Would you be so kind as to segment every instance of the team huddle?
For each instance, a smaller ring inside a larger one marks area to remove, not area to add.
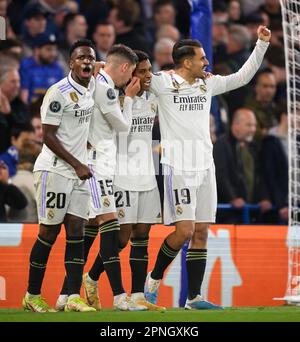
[[[43,149],[35,164],[34,172],[40,229],[37,239],[31,251],[28,289],[23,301],[23,309],[37,312],[68,311],[86,312],[100,310],[101,306],[98,290],[98,283],[101,273],[106,272],[114,296],[113,308],[126,311],[166,310],[157,304],[159,286],[166,270],[187,240],[189,245],[186,257],[188,292],[185,309],[223,309],[201,297],[201,287],[206,267],[208,226],[215,221],[217,201],[215,174],[209,126],[211,97],[246,85],[258,70],[268,46],[271,34],[267,27],[259,26],[258,31],[258,41],[250,57],[237,73],[227,76],[213,76],[205,71],[208,64],[202,45],[197,40],[181,40],[173,47],[173,57],[175,68],[174,72],[152,74],[149,57],[143,51],[134,51],[123,45],[115,45],[109,51],[105,65],[96,66],[95,51],[92,43],[86,39],[76,42],[70,50],[70,72],[68,76],[51,87],[45,95],[41,109],[44,141]],[[55,310],[51,309],[40,293],[49,255],[63,223],[66,230],[65,277]],[[148,242],[151,225],[162,222],[166,224],[175,223],[176,229],[165,238],[158,253],[154,269],[147,274],[148,262]],[[152,128],[157,114],[159,119],[161,138],[161,159],[164,177],[164,200],[162,213],[152,154]],[[132,277],[131,296],[125,292],[122,282],[119,253],[130,242],[130,264]],[[101,237],[99,252],[90,270],[83,275],[83,270],[91,247],[99,232]],[[80,287],[84,289],[85,299],[80,297]]]

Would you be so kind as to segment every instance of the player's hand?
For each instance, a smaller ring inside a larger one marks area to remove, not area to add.
[[[9,179],[9,173],[7,165],[1,160],[0,161],[0,183],[5,184],[7,184]]]
[[[102,61],[98,62],[100,61],[96,62],[95,61],[94,76],[95,78],[98,74],[100,70],[100,69],[104,68],[105,64],[106,63]]]
[[[257,30],[257,34],[259,39],[265,41],[265,42],[269,42],[271,38],[271,31],[265,26],[260,25]]]
[[[233,199],[230,203],[234,206],[232,207],[239,209],[243,207],[244,207],[244,206],[246,203],[243,198],[237,198]]]
[[[92,177],[92,174],[88,166],[85,165],[80,163],[77,167],[74,168],[76,173],[79,178],[79,179],[84,180],[88,179]]]
[[[202,72],[204,73],[204,77],[205,79],[209,78],[213,76],[213,74],[209,72]]]
[[[125,95],[130,97],[132,98],[137,95],[137,94],[140,90],[140,79],[136,77],[132,77],[131,81],[130,82],[127,86],[125,90]]]

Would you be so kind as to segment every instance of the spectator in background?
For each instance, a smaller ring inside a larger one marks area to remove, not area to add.
[[[276,113],[277,115],[276,105],[274,101],[274,97],[276,93],[276,80],[274,75],[270,69],[265,69],[257,73],[255,80],[255,99],[252,95],[248,97],[245,103],[245,107],[251,109],[255,113],[257,124],[256,138],[259,142],[263,136],[267,134],[268,130],[276,124]]]
[[[31,56],[33,51],[36,36],[46,31],[46,11],[38,4],[34,4],[29,6],[28,6],[25,12],[24,17],[25,18],[24,23],[25,29],[23,34],[21,38],[23,43],[24,49],[24,56]]]
[[[154,6],[154,22],[156,29],[159,29],[161,26],[166,25],[170,25],[175,26],[176,10],[172,1],[170,0],[157,0]]]
[[[268,135],[262,139],[260,160],[262,167],[264,179],[268,189],[272,203],[278,208],[279,217],[281,221],[287,223],[288,219],[288,143],[287,139],[288,131],[288,123],[286,103],[283,103],[279,105],[278,125],[270,129]]]
[[[230,0],[229,2],[228,9],[229,21],[232,23],[236,23],[236,24],[240,23],[241,19],[241,9],[240,2],[236,0]]]
[[[40,96],[44,95],[49,87],[60,80],[65,76],[62,68],[57,61],[58,52],[56,39],[53,34],[49,35],[46,33],[42,33],[36,36],[34,47],[34,54],[32,57],[24,58],[21,63],[20,71],[21,77],[21,98],[26,103],[31,103],[37,100]]]
[[[228,33],[227,52],[227,56],[226,63],[230,68],[232,72],[238,71],[243,65],[250,55],[251,35],[247,28],[241,25],[230,25]]]
[[[214,146],[214,158],[216,166],[216,172],[218,199],[220,203],[230,203],[236,210],[232,212],[218,212],[217,217],[217,222],[221,222],[242,223],[241,213],[238,209],[243,208],[246,203],[260,203],[262,213],[270,210],[272,206],[267,193],[263,180],[258,157],[258,149],[252,141],[256,131],[256,119],[254,114],[251,110],[244,108],[240,108],[234,114],[230,132],[227,133],[218,139]]]
[[[108,51],[112,46],[114,43],[116,37],[115,32],[114,26],[110,23],[106,22],[99,22],[96,26],[93,35],[93,40],[95,43],[97,56],[97,60],[104,61],[106,61],[106,56]]]
[[[0,87],[1,91],[0,116],[0,153],[5,151],[10,145],[10,135],[12,128],[26,126],[30,121],[28,110],[28,108],[19,97],[20,85],[20,76],[18,70],[19,65],[15,59],[14,61],[11,57],[5,56],[0,56]]]
[[[157,41],[161,39],[166,38],[173,40],[175,42],[177,42],[180,38],[180,33],[178,29],[175,26],[167,24],[166,25],[162,25],[159,29],[156,34],[156,39]]]
[[[64,18],[62,29],[63,29],[63,38],[59,46],[59,61],[62,66],[64,71],[64,75],[67,75],[69,71],[69,55],[70,47],[78,40],[86,38],[87,34],[88,26],[85,18],[82,14],[78,13],[73,14],[67,14]]]
[[[283,48],[283,38],[282,21],[282,17],[281,8],[279,0],[265,0],[264,4],[260,7],[260,11],[266,13],[268,16],[270,20],[270,28],[272,31],[272,36],[271,43],[274,47],[276,45]]]
[[[213,59],[214,65],[217,65],[224,62],[226,60],[227,54],[228,33],[228,29],[227,24],[228,23],[224,17],[215,15],[215,13],[214,12],[213,17],[212,35],[213,55]],[[257,32],[256,34],[256,39],[257,37]]]
[[[41,146],[42,146],[43,142],[43,134],[41,118],[38,114],[38,116],[33,116],[31,120],[31,125],[33,126],[34,130],[34,137],[33,139],[35,143]]]
[[[35,5],[39,5],[43,10],[46,14],[46,32],[49,34],[55,34],[56,37],[58,37],[60,32],[60,26],[62,18],[66,13],[69,13],[70,9],[68,5],[69,0],[31,0],[29,4],[25,7],[25,11],[26,11],[28,6]]]
[[[12,183],[19,188],[25,196],[27,200],[27,205],[25,209],[10,208],[8,215],[8,222],[38,223],[37,208],[35,198],[35,191],[33,174],[32,172],[34,163],[41,149],[42,148],[32,141],[28,140],[23,142],[23,144],[19,152],[19,162],[17,166],[17,171],[16,175],[12,179]]]
[[[31,124],[34,129],[34,139],[33,137],[34,142],[40,146],[42,146],[43,140],[43,135],[42,124],[41,120],[40,109],[42,105],[43,100],[43,96],[41,96],[37,101],[31,104],[30,104],[29,108],[31,119]]]
[[[164,38],[158,41],[157,41],[154,47],[154,61],[152,64],[152,68],[153,72],[156,72],[161,70],[165,68],[163,67],[166,65],[174,64],[173,63],[172,53],[175,42],[167,38]]]
[[[12,208],[20,209],[20,210],[25,208],[27,204],[26,198],[20,190],[14,185],[8,183],[9,177],[8,169],[4,162],[0,160],[0,222],[7,222],[7,219],[5,206]]]
[[[16,174],[17,170],[17,165],[19,161],[19,152],[22,148],[23,144],[27,141],[33,141],[34,139],[34,130],[32,126],[28,125],[27,127],[19,128],[13,128],[11,132],[11,145],[6,152],[0,154],[0,160],[1,160],[7,165],[9,172],[9,176],[10,178],[14,176]]]
[[[5,55],[9,57],[11,56],[11,57],[19,62],[20,62],[21,59],[23,54],[23,47],[22,42],[16,39],[8,39],[0,41],[0,52]]]
[[[277,88],[275,98],[276,101],[281,101],[286,99],[287,90],[286,77],[285,60],[284,51],[282,47],[276,46],[270,46],[270,49],[266,55],[267,63],[267,67],[271,69],[275,77]]]
[[[268,27],[269,27],[269,23],[265,23],[265,21],[261,12],[256,12],[254,13],[253,13],[244,19],[244,23],[251,35],[251,47],[253,48],[255,45],[257,38],[257,33],[256,35],[257,29],[257,27],[260,25],[264,25]]]
[[[151,44],[144,38],[143,33],[144,32],[140,33],[135,26],[139,17],[140,13],[140,8],[138,4],[133,0],[123,0],[115,3],[110,11],[109,15],[108,20],[114,26],[116,33],[116,44],[123,44],[133,49],[145,51],[147,54],[151,54]]]

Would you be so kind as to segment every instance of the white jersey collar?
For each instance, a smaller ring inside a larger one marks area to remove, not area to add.
[[[98,77],[107,83],[110,87],[114,88],[115,86],[115,84],[110,75],[107,73],[106,73],[102,68],[97,76],[98,79]]]
[[[72,87],[73,88],[81,95],[83,95],[88,91],[92,94],[93,94],[95,86],[95,84],[94,77],[91,77],[91,79],[89,83],[87,88],[81,85],[74,80],[71,75],[71,71],[70,71],[67,77],[68,82]]]

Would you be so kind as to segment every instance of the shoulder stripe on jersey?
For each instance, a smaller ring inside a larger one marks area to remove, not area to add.
[[[67,87],[62,90],[61,91],[62,94],[64,94],[71,89],[73,88],[70,86]]]
[[[66,87],[67,86],[69,86],[69,84],[67,80],[67,79],[66,77],[63,81],[63,83],[58,86],[59,91],[60,90]]]
[[[108,82],[104,75],[103,75],[99,73],[100,74],[98,74],[96,79],[102,82],[104,82],[108,84]]]

